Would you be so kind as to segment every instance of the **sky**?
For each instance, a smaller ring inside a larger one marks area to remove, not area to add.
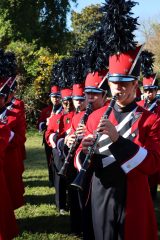
[[[135,15],[145,18],[151,17],[152,18],[159,15],[160,18],[160,0],[135,0],[135,2],[139,3],[133,9],[133,13],[134,11]],[[79,12],[84,8],[92,4],[101,4],[105,2],[104,0],[77,0],[78,6],[73,8],[75,9],[74,10]],[[75,4],[71,5],[74,6]]]
[[[150,22],[148,21],[155,22],[160,22],[160,0],[135,0],[133,1],[140,3],[133,7],[132,10],[133,14],[134,12],[135,17],[139,17],[138,23],[146,22]],[[77,12],[81,12],[83,8],[92,4],[102,4],[106,1],[104,0],[77,0],[78,5],[76,8],[75,4],[72,4],[72,9]],[[142,38],[140,31],[137,31],[136,34],[137,40],[143,41]],[[68,19],[68,27],[71,24],[70,19]]]

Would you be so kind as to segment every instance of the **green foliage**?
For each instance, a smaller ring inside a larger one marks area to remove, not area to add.
[[[101,19],[102,18],[102,14],[99,10],[100,5],[99,4],[95,5],[91,5],[85,8],[80,12],[82,13],[78,13],[74,11],[72,13],[72,18],[71,16],[73,32],[72,33],[74,37],[75,44],[75,48],[84,46],[84,45],[89,37],[99,28]]]
[[[54,198],[55,190],[52,188],[48,188],[47,164],[45,158],[44,149],[42,145],[42,135],[37,132],[33,131],[29,131],[27,134],[27,141],[26,146],[27,154],[27,158],[25,161],[25,171],[23,175],[23,178],[25,186],[25,197],[26,205],[16,210],[16,216],[18,224],[20,228],[20,233],[16,240],[22,240],[26,239],[35,240],[44,240],[49,239],[62,240],[78,240],[79,238],[69,234],[69,216],[68,212],[65,216],[60,216],[58,212],[54,203]]]
[[[47,54],[43,52],[42,54],[42,49],[40,49],[40,50],[36,52],[37,58],[38,67],[37,68],[38,72],[37,76],[34,81],[35,90],[35,97],[43,99],[43,96],[50,93],[50,89],[51,71],[54,64],[58,61],[64,57],[57,54],[52,55],[47,53]]]
[[[11,34],[11,38],[13,42],[18,40],[23,41],[24,39],[28,42],[36,41],[39,47],[41,46],[45,47],[49,47],[53,52],[63,52],[64,54],[65,47],[66,35],[67,31],[66,24],[66,18],[67,14],[70,10],[70,2],[76,2],[76,0],[49,0],[45,1],[19,0],[0,0],[0,15],[3,16],[3,20],[4,24],[9,21],[10,24],[5,27],[9,28],[5,32],[9,31]],[[8,30],[10,30],[10,26],[12,26],[12,32]]]
[[[64,56],[56,54],[51,54],[50,49],[44,48],[38,48],[35,42],[31,43],[27,43],[26,41],[15,41],[17,42],[12,42],[7,46],[6,51],[13,51],[16,55],[18,66],[17,83],[18,81],[18,89],[17,93],[19,97],[23,99],[25,103],[26,114],[28,126],[29,125],[35,124],[38,117],[40,111],[43,107],[47,105],[49,98],[50,87],[51,71],[52,67],[56,62],[64,57]]]
[[[50,82],[52,65],[70,53],[73,49],[73,47],[81,46],[92,33],[97,29],[101,15],[98,11],[98,5],[93,5],[83,10],[81,14],[76,14],[74,11],[72,16],[73,24],[73,32],[69,32],[66,28],[66,15],[70,10],[70,2],[78,2],[75,0],[49,0],[45,1],[19,0],[0,0],[0,39],[1,47],[4,47],[6,51],[13,51],[15,54],[17,59],[18,67],[17,77],[18,87],[17,95],[25,102],[26,113],[28,126],[35,124],[40,111],[46,104],[49,100]]]
[[[11,40],[13,32],[12,29],[11,21],[9,20],[5,20],[6,16],[6,15],[5,11],[3,15],[1,13],[0,18],[0,39],[1,47],[6,46]]]
[[[35,42],[31,43],[27,43],[24,39],[24,41],[19,41],[19,40],[17,41],[13,41],[7,46],[6,50],[11,51],[13,51],[16,55],[18,66],[18,71],[22,76],[23,74],[26,75],[27,73],[27,81],[29,77],[30,78],[35,77],[37,73],[37,64],[35,56],[35,52],[37,51],[37,44],[36,46]],[[28,82],[24,83],[27,84],[27,83]]]

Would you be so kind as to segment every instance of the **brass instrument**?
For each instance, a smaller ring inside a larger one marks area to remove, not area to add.
[[[89,168],[91,160],[91,156],[92,157],[94,153],[98,142],[101,134],[97,132],[95,137],[93,145],[88,148],[88,153],[87,153],[84,161],[80,170],[80,171],[75,179],[71,185],[71,186],[76,188],[80,190],[83,190],[84,181],[87,169]],[[104,118],[108,119],[113,108],[118,96],[116,95],[114,96],[113,96],[109,105],[103,116],[103,118]]]
[[[79,143],[79,139],[77,133],[76,135],[76,131],[75,133],[76,137],[75,140],[71,146],[69,150],[66,158],[65,159],[64,163],[62,167],[58,173],[59,177],[60,176],[66,177],[67,176],[67,172],[69,165],[70,161],[74,155],[76,150]],[[80,124],[86,124],[88,117],[92,111],[92,103],[89,103],[87,106],[86,110],[80,122]]]

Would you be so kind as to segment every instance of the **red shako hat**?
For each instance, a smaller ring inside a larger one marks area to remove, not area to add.
[[[72,99],[72,91],[73,93],[72,89],[64,88],[65,89],[61,89],[61,92],[60,90],[61,94],[62,100],[65,100]]]
[[[152,89],[150,88],[154,89],[157,89],[158,87],[158,82],[156,78],[157,76],[157,74],[153,73],[153,74],[147,77],[144,77],[143,80],[143,88],[146,89]]]
[[[140,73],[140,66],[139,57],[142,51],[143,45],[141,45],[132,50],[130,50],[127,52],[117,54],[109,56],[109,76],[108,80],[112,82],[120,82],[133,81],[139,77]]]
[[[107,78],[106,78],[108,71],[109,70],[103,70],[95,72],[91,73],[88,73],[85,81],[85,90],[86,94],[88,92],[101,93],[106,90],[107,90],[108,84]]]
[[[51,89],[50,97],[51,97],[55,96],[60,97],[60,90],[58,86],[52,86]]]
[[[76,83],[78,84],[73,84],[73,99],[76,100],[84,100],[85,99],[84,92],[84,83]]]

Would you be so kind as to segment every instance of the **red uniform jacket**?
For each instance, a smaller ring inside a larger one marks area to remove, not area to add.
[[[57,132],[57,137],[58,135],[60,120],[61,116],[63,115],[63,111],[58,114],[52,115],[49,120],[48,123],[47,129],[45,133],[45,137],[46,141],[49,146],[54,147],[55,143],[54,144],[53,138]]]
[[[49,118],[51,114],[52,110],[52,105],[48,105],[50,106],[45,107],[41,112],[40,116],[38,120],[37,129],[38,127],[39,131],[40,131],[44,130],[42,128],[42,124],[46,124],[47,117],[48,118]]]
[[[125,212],[124,235],[124,240],[158,240],[158,234],[156,220],[153,205],[150,194],[148,183],[148,176],[160,170],[160,120],[156,115],[149,112],[140,107],[138,107],[128,115],[128,121],[132,120],[130,128],[118,140],[118,141],[107,146],[107,141],[109,138],[104,134],[100,139],[95,153],[100,154],[102,163],[101,169],[108,168],[112,163],[116,162],[120,169],[122,170],[126,177],[126,199]],[[98,124],[106,109],[106,106],[90,114],[87,124],[87,135],[92,134],[97,128]],[[123,130],[123,128],[127,123],[126,119],[118,124],[116,119],[112,110],[112,112],[109,118],[112,123],[116,126],[118,131]],[[77,151],[76,161],[75,164],[78,169],[77,163],[81,157],[81,146]],[[97,226],[103,229],[103,226],[100,226],[99,218],[96,218]],[[99,196],[102,200],[103,203],[103,196]],[[107,153],[108,148],[111,154]],[[116,175],[111,177],[114,179]],[[101,208],[97,208],[98,212]],[[109,157],[105,157],[106,154]],[[95,190],[94,189],[96,195],[96,188]]]
[[[11,111],[6,109],[2,114],[3,122],[8,125],[12,132],[12,138],[7,147],[5,157],[4,172],[5,170],[6,179],[13,206],[14,210],[15,209],[23,205],[24,203],[23,192],[24,194],[24,187],[22,179],[23,166],[22,161],[20,149],[19,144],[25,142],[24,130],[24,126],[22,122],[21,124],[22,119],[17,117],[17,114]]]
[[[148,110],[150,110],[150,109],[148,108],[153,106],[153,112],[151,108],[151,111],[152,112],[158,114],[159,118],[160,116],[160,103],[158,99],[157,101],[155,100],[151,105],[150,103],[148,107],[145,108]],[[145,103],[145,100],[140,100],[142,101],[137,102],[138,105],[144,107]]]
[[[160,117],[160,104],[159,100],[154,99],[156,100],[155,101],[147,106],[146,108],[148,111],[150,107],[151,108],[151,112],[155,113],[156,114]],[[149,184],[151,188],[156,186],[159,182],[160,184],[160,172],[158,172],[150,176],[149,177]],[[137,102],[138,105],[144,107],[145,103],[145,100],[140,100],[142,101]]]
[[[10,197],[7,186],[4,172],[3,167],[3,166],[5,162],[5,151],[9,141],[10,131],[9,127],[0,122],[0,240],[12,239],[18,235],[18,229],[15,218]]]
[[[80,112],[74,115],[74,117],[72,119],[71,125],[71,129],[69,134],[71,135],[72,134],[76,131],[77,128],[79,123],[80,123],[81,120],[84,115],[85,111],[81,111],[83,112]]]
[[[18,118],[19,118],[23,119],[21,121],[22,125],[23,123],[24,135],[26,134],[26,130],[27,126],[26,121],[25,106],[23,100],[21,100],[17,98],[13,97],[13,99],[11,101],[11,106],[7,108],[14,112],[18,113]],[[26,152],[25,145],[22,141],[20,148],[21,148],[20,153],[21,151],[21,155],[22,161],[26,159]],[[24,165],[22,170],[23,171],[24,169]]]
[[[24,165],[23,161],[26,159],[25,140],[26,142],[26,120],[24,111],[23,106],[24,108],[24,104],[23,102],[19,100],[19,101],[23,103],[21,107],[21,104],[20,106],[13,103],[15,102],[14,100],[16,99],[14,99],[7,105],[7,109],[12,112],[16,113],[17,117],[17,118],[19,121],[20,126],[19,127],[21,130],[21,135],[23,135],[22,140],[23,141],[19,142],[20,159],[20,164],[22,167],[22,174],[24,170]]]
[[[25,109],[24,102],[23,101],[19,99],[14,97],[12,101],[15,107],[15,108],[19,108],[23,113],[25,113]]]
[[[59,130],[58,136],[59,140],[60,138],[64,138],[66,135],[67,134],[71,131],[70,130],[72,119],[75,113],[76,112],[72,111],[66,114],[63,114],[60,119]]]

